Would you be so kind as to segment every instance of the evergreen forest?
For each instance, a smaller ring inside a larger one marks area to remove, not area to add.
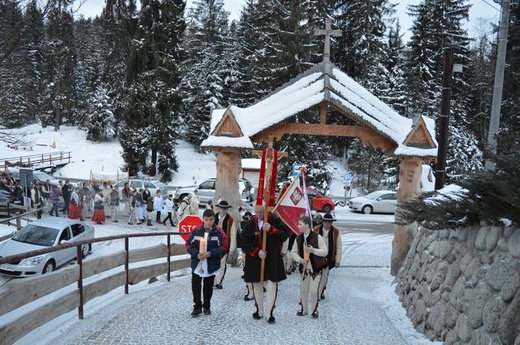
[[[195,0],[188,9],[185,0],[106,0],[102,13],[97,18],[85,18],[73,13],[72,0],[0,0],[0,118],[3,131],[33,123],[59,130],[61,125],[73,125],[85,130],[90,141],[119,140],[126,169],[131,176],[144,173],[169,182],[178,168],[175,150],[176,140],[183,139],[197,147],[208,136],[211,110],[232,105],[245,107],[255,103],[323,59],[323,36],[315,36],[315,30],[324,28],[326,16],[332,18],[332,28],[341,30],[343,36],[332,39],[330,61],[404,116],[411,117],[421,114],[438,120],[440,111],[444,50],[447,45],[454,47],[454,62],[464,66],[463,72],[452,75],[447,164],[447,182],[455,181],[461,177],[482,170],[488,151],[486,147],[493,91],[498,31],[496,24],[482,23],[477,36],[471,38],[466,29],[471,2],[467,0],[421,0],[407,8],[413,22],[408,42],[404,41],[394,4],[386,0],[246,0],[239,20],[230,20],[222,0]],[[328,181],[327,160],[342,158],[358,178],[358,188],[369,191],[382,187],[395,187],[398,162],[381,151],[362,146],[358,139],[289,135],[275,147],[290,154],[281,164],[280,178],[286,177],[293,162],[302,162],[311,167],[310,182],[325,189]],[[520,8],[511,6],[497,153],[506,155],[520,148]],[[345,118],[331,112],[329,123],[347,124]],[[317,114],[297,114],[296,120],[302,121]]]

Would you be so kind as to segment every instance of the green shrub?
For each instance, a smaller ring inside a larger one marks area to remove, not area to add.
[[[471,225],[483,221],[492,224],[497,224],[503,219],[507,219],[516,225],[520,224],[520,173],[519,169],[520,153],[516,152],[495,157],[496,167],[494,171],[485,170],[467,176],[457,183],[461,188],[457,191],[444,194],[434,192],[422,195],[402,205],[402,211],[396,215],[396,221],[403,224],[409,224],[415,221],[431,229],[440,229],[453,228]]]

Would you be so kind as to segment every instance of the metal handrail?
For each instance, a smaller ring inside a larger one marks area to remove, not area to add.
[[[75,247],[81,248],[82,245],[119,239],[125,239],[133,237],[149,237],[153,236],[174,235],[180,235],[186,233],[176,232],[152,232],[148,233],[142,233],[132,234],[116,235],[76,241],[68,242],[47,248],[32,251],[20,254],[13,255],[0,258],[0,265],[13,261],[21,260],[27,258],[48,253],[54,252],[65,249]]]

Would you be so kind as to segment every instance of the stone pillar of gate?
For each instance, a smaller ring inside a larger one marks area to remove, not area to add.
[[[395,214],[394,237],[392,244],[391,269],[391,275],[396,276],[403,263],[410,248],[415,233],[417,229],[417,223],[407,224],[399,217],[399,211],[403,202],[410,200],[416,197],[419,191],[421,174],[422,161],[422,157],[400,157],[399,185],[398,194],[398,203],[397,210]]]

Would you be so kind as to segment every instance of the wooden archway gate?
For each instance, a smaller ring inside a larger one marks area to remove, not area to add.
[[[250,150],[254,148],[253,143],[267,143],[272,145],[273,140],[281,140],[284,134],[320,135],[344,137],[358,137],[364,144],[383,149],[386,154],[397,157],[400,161],[400,183],[398,193],[398,210],[403,202],[414,198],[419,192],[422,162],[435,159],[437,155],[437,144],[434,138],[434,121],[421,116],[412,119],[401,116],[328,61],[324,61],[303,73],[272,94],[248,108],[230,107],[213,111],[209,137],[200,146],[217,152],[217,177],[215,198],[224,198],[233,205],[239,205],[239,196],[237,192],[238,178],[241,167],[241,152],[245,149]],[[396,275],[404,260],[412,241],[417,224],[406,224],[400,219],[395,220],[390,274]],[[296,114],[310,109],[319,105],[319,120],[315,123],[303,123],[289,122]],[[327,124],[327,115],[329,108],[333,108],[355,124],[350,126]],[[230,212],[236,221],[240,221],[237,207]]]
[[[380,148],[390,154],[397,148],[397,144],[365,125],[350,126],[326,124],[326,116],[327,102],[321,102],[320,122],[315,124],[291,123],[286,122],[277,124],[262,131],[251,137],[252,142],[273,144],[273,140],[281,140],[283,135],[290,134],[347,137],[358,137],[364,144],[368,144],[376,148]],[[215,195],[227,200],[233,205],[239,205],[240,197],[236,193],[241,166],[241,155],[242,149],[238,148],[220,147],[211,147],[217,153],[217,179]],[[419,191],[422,164],[426,157],[419,156],[398,156],[400,163],[400,182],[398,192],[398,210],[402,203],[416,197]],[[407,224],[397,218],[394,226],[394,238],[392,243],[391,274],[396,275],[405,258],[413,239],[413,235],[417,228],[417,223]],[[238,208],[234,208],[230,213],[236,221],[240,222],[240,216],[238,212]],[[399,212],[395,212],[398,218]]]

